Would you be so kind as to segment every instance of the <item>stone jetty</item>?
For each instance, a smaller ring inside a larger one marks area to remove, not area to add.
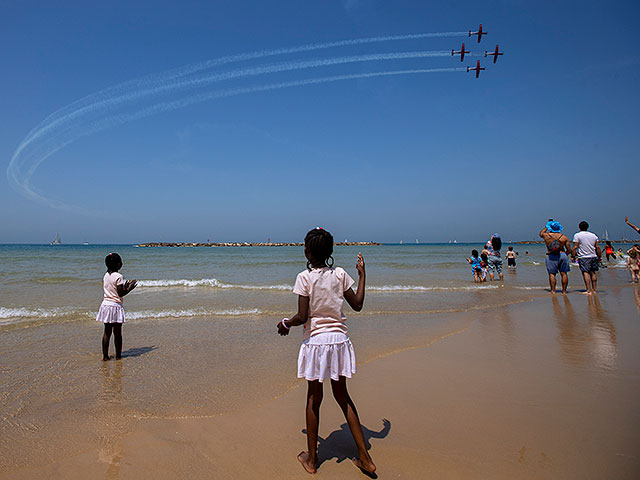
[[[138,247],[285,247],[292,246],[299,247],[305,245],[302,243],[284,243],[280,242],[274,243],[270,243],[228,242],[213,242],[209,243],[189,242],[151,242],[149,243],[143,243],[135,245]],[[374,242],[336,242],[335,246],[368,246],[383,245],[382,243]]]

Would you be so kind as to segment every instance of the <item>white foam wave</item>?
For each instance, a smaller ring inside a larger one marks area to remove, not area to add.
[[[145,311],[126,311],[126,317],[128,320],[142,319],[179,318],[185,318],[207,316],[232,316],[253,315],[257,315],[261,314],[261,311],[257,309],[232,309],[218,310],[196,309],[183,309],[179,310]]]
[[[465,291],[470,290],[493,289],[499,288],[499,285],[467,286],[444,287],[434,286],[426,287],[428,286],[410,285],[386,285],[382,286],[373,286],[367,287],[367,290],[374,291],[390,292],[415,291]]]
[[[33,318],[35,317],[42,318],[51,317],[65,313],[62,309],[57,308],[51,309],[30,309],[22,307],[14,308],[10,308],[0,307],[0,319],[14,318],[29,317]]]
[[[142,280],[138,281],[138,286],[148,288],[160,288],[183,287],[205,287],[225,289],[262,290],[270,290],[291,291],[294,286],[285,284],[277,285],[253,285],[231,284],[221,282],[213,277],[209,279],[178,279]]]
[[[126,311],[126,320],[149,319],[174,318],[184,318],[210,316],[227,316],[260,315],[263,313],[257,308],[249,309],[235,308],[227,309],[213,310],[202,308],[194,309],[147,310],[139,311]],[[50,309],[32,309],[20,307],[16,308],[10,308],[0,307],[0,325],[7,325],[27,322],[37,320],[72,316],[79,318],[95,319],[96,311],[85,311],[56,308]]]

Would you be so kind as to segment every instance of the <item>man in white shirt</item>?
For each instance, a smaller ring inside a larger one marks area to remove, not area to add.
[[[598,265],[600,261],[602,253],[598,243],[598,237],[594,234],[588,231],[589,225],[586,221],[582,221],[579,225],[580,232],[574,234],[573,242],[572,257],[575,258],[577,256],[581,272],[582,272],[587,294],[590,295],[596,292],[597,277]]]

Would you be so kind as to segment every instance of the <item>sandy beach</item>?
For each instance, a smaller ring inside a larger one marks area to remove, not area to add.
[[[364,360],[348,386],[357,406],[380,478],[617,478],[639,478],[640,462],[636,446],[640,444],[640,382],[640,351],[636,348],[640,337],[640,292],[637,286],[612,287],[594,298],[577,293],[541,297],[519,304],[445,315],[457,328]],[[306,476],[295,456],[305,445],[303,408],[306,386],[298,380],[286,393],[216,415],[188,415],[158,418],[129,416],[127,434],[106,436],[63,458],[30,467],[2,469],[1,479],[62,478],[302,478]],[[321,412],[319,453],[321,462],[317,476],[323,478],[364,478],[350,462],[356,450],[343,419],[327,388]],[[121,388],[117,362],[111,362],[111,380],[102,386],[106,390]],[[288,362],[286,375],[293,376],[293,362]]]

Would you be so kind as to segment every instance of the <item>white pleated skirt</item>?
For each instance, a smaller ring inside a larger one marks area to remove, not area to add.
[[[353,346],[347,335],[343,333],[329,332],[315,335],[304,341],[300,348],[298,359],[298,378],[304,378],[310,381],[317,380],[321,382],[328,378],[337,381],[341,375],[350,379],[356,371],[356,360]]]
[[[103,323],[125,323],[125,312],[123,306],[119,303],[107,300],[103,300],[97,315],[96,320]]]

